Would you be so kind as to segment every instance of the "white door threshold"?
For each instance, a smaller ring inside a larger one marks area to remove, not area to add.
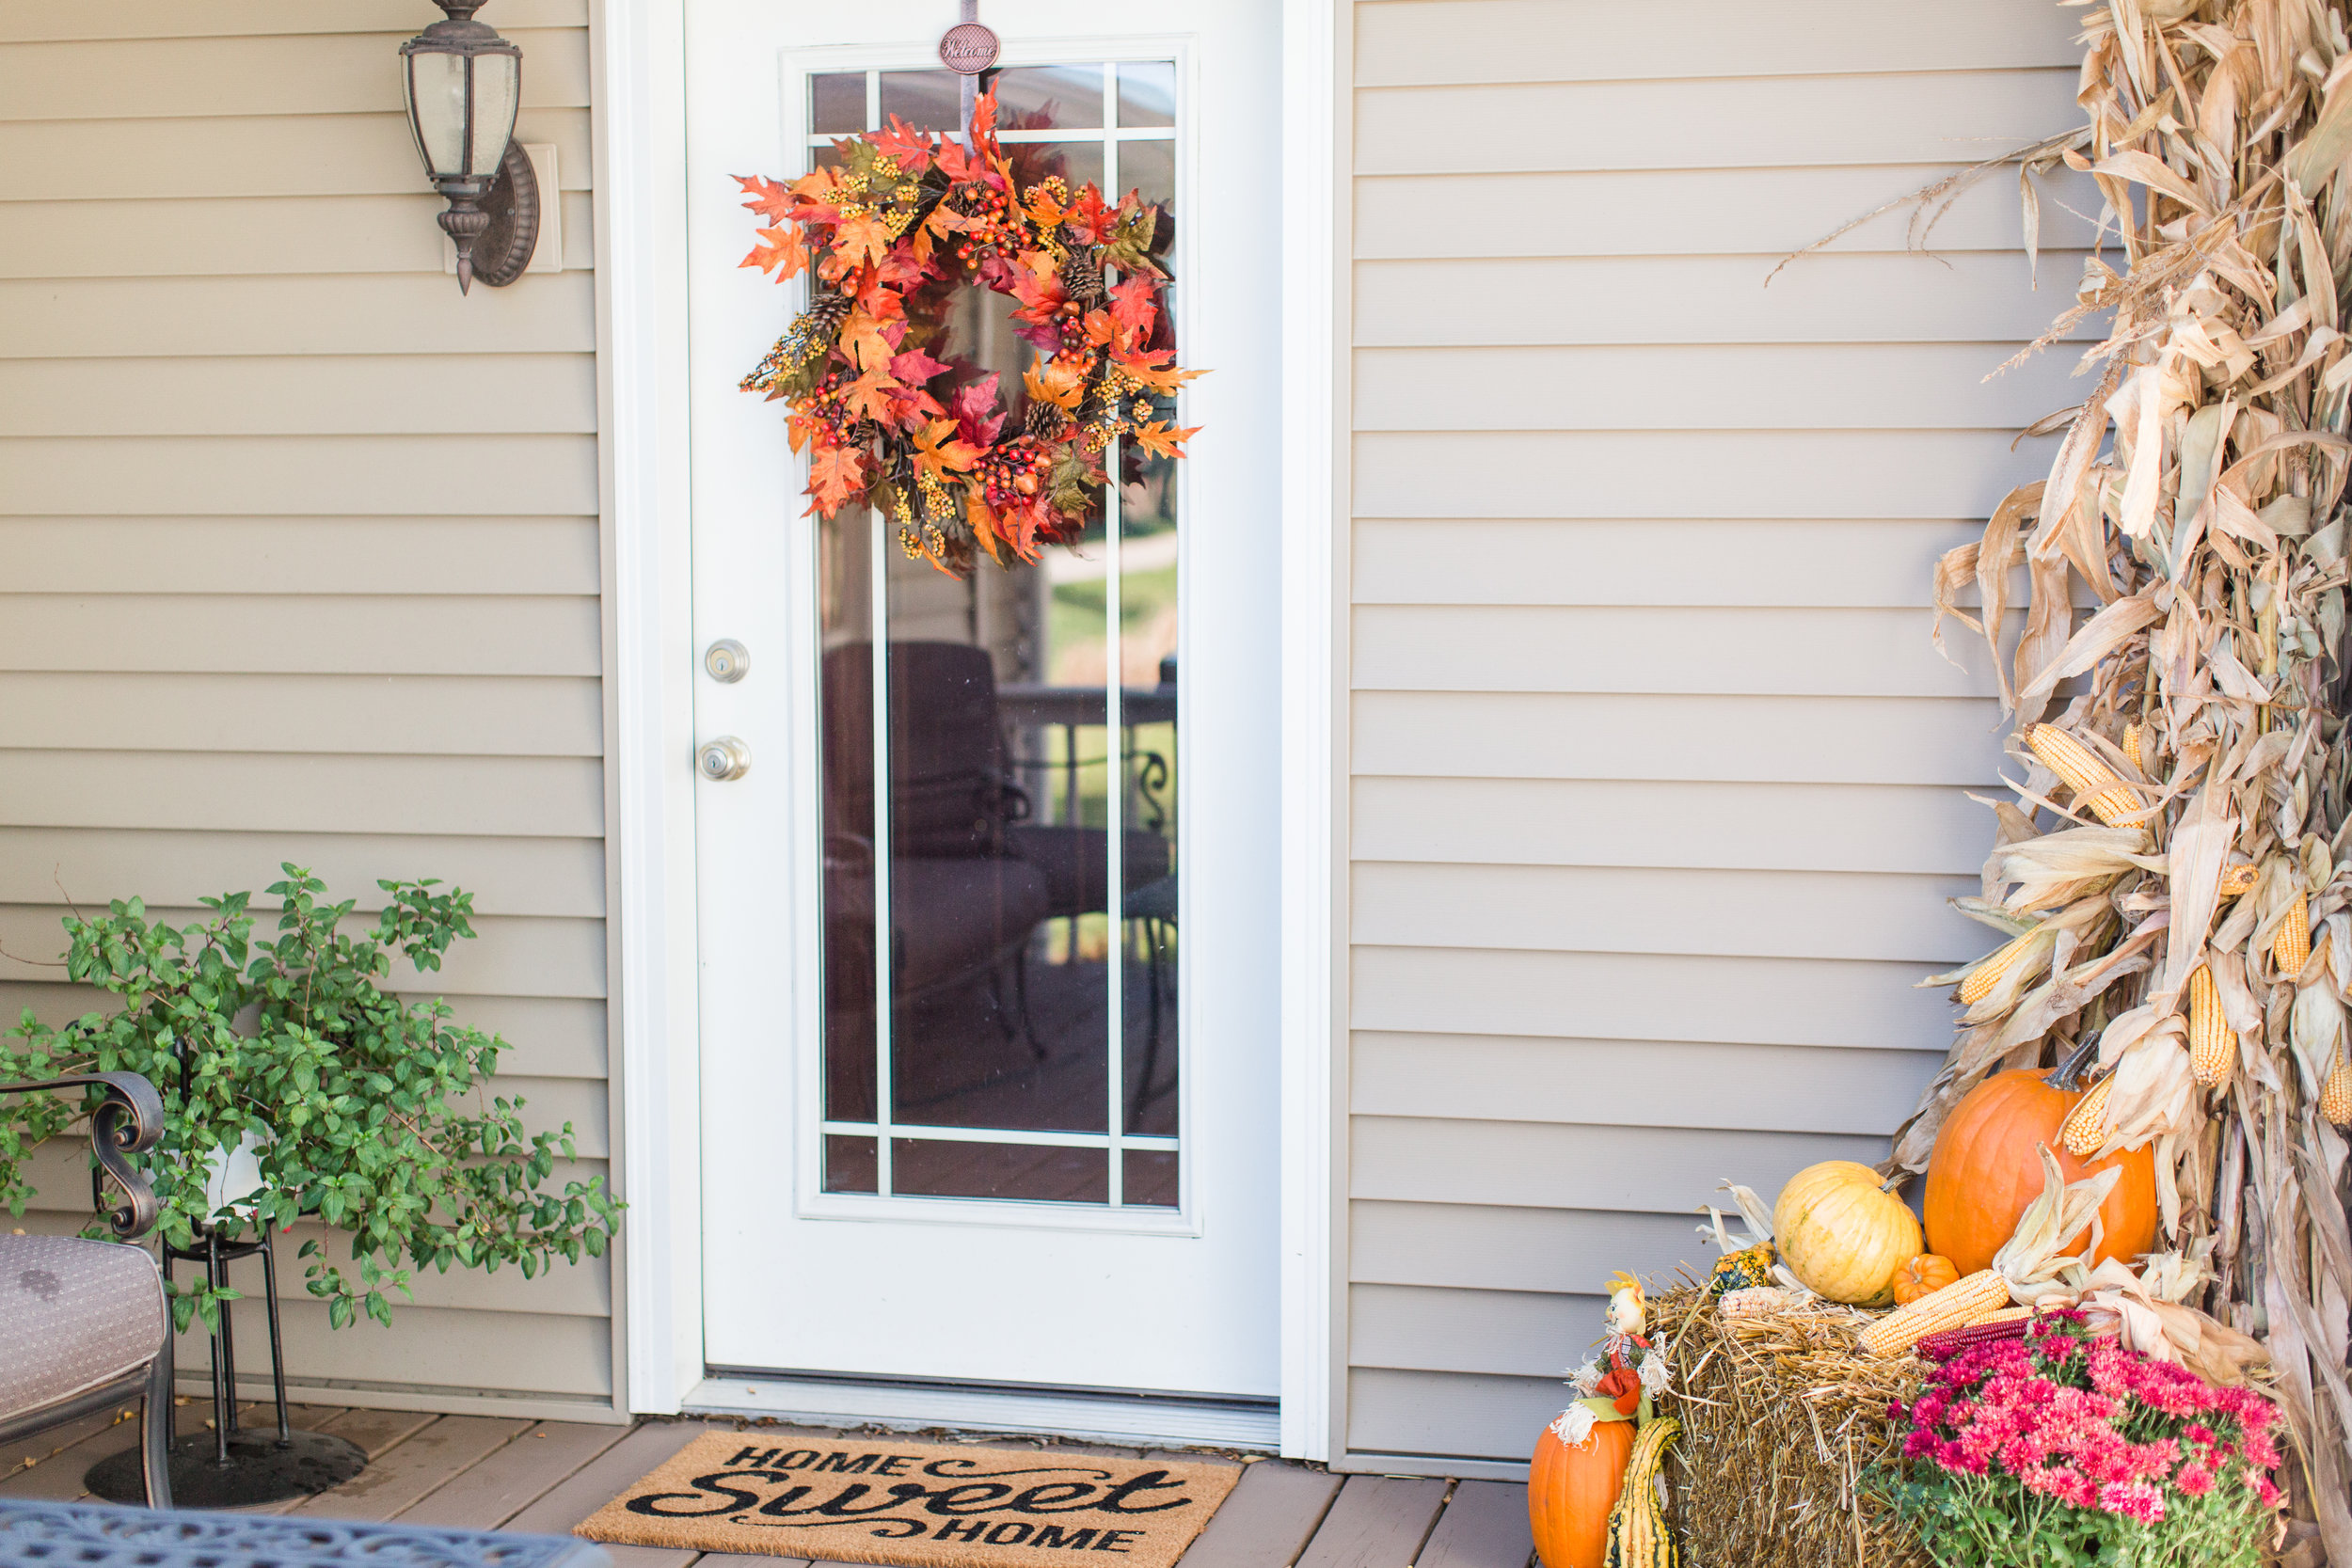
[[[1019,1433],[1110,1442],[1124,1446],[1209,1447],[1272,1452],[1279,1447],[1279,1416],[1276,1402],[1113,1391],[1095,1391],[882,1379],[844,1379],[749,1372],[708,1375],[685,1396],[684,1414],[762,1418],[822,1426]]]

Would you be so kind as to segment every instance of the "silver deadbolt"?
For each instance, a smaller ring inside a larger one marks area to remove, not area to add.
[[[733,639],[723,639],[715,641],[707,649],[704,661],[707,672],[716,681],[731,684],[740,680],[749,671],[749,654],[744,644]]]
[[[744,741],[733,736],[723,736],[704,743],[697,752],[697,767],[703,776],[713,782],[725,782],[742,778],[748,773],[751,764],[750,750]]]

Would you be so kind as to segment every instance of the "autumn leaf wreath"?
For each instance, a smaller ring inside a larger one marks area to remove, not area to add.
[[[1092,183],[1073,189],[1058,173],[1025,182],[998,143],[993,95],[978,99],[970,151],[954,138],[917,132],[894,117],[888,129],[836,140],[837,162],[788,184],[738,176],[767,226],[745,262],[784,280],[810,272],[811,302],[741,387],[787,402],[790,446],[808,454],[810,511],[829,517],[860,497],[895,523],[905,552],[961,576],[982,552],[1001,565],[1036,559],[1041,546],[1078,540],[1105,479],[1103,454],[1123,435],[1143,453],[1179,458],[1195,430],[1173,427],[1176,389],[1200,372],[1178,369],[1163,298],[1168,278],[1151,257],[1159,211],[1134,192],[1111,204]],[[996,373],[955,382],[956,369],[943,360],[950,299],[968,282],[1017,298],[1014,329],[1036,352],[1023,381],[1027,408],[1011,435]]]

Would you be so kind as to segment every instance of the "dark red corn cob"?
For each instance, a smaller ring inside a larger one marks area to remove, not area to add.
[[[1973,1345],[2003,1339],[2026,1338],[2033,1320],[2022,1317],[1945,1330],[1923,1337],[1913,1349],[1922,1360],[1938,1363],[1948,1360]]]

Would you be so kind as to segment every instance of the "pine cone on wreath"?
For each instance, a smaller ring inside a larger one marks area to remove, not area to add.
[[[1091,246],[1073,249],[1060,272],[1060,280],[1067,295],[1083,309],[1091,310],[1106,302],[1107,294],[1103,283],[1102,267],[1098,252]]]
[[[851,302],[847,296],[833,293],[823,293],[815,295],[797,325],[803,327],[810,341],[830,342],[836,337],[851,308]]]
[[[1025,416],[1024,430],[1028,436],[1043,441],[1049,441],[1060,436],[1069,424],[1069,418],[1061,408],[1052,403],[1040,400],[1031,402]]]

